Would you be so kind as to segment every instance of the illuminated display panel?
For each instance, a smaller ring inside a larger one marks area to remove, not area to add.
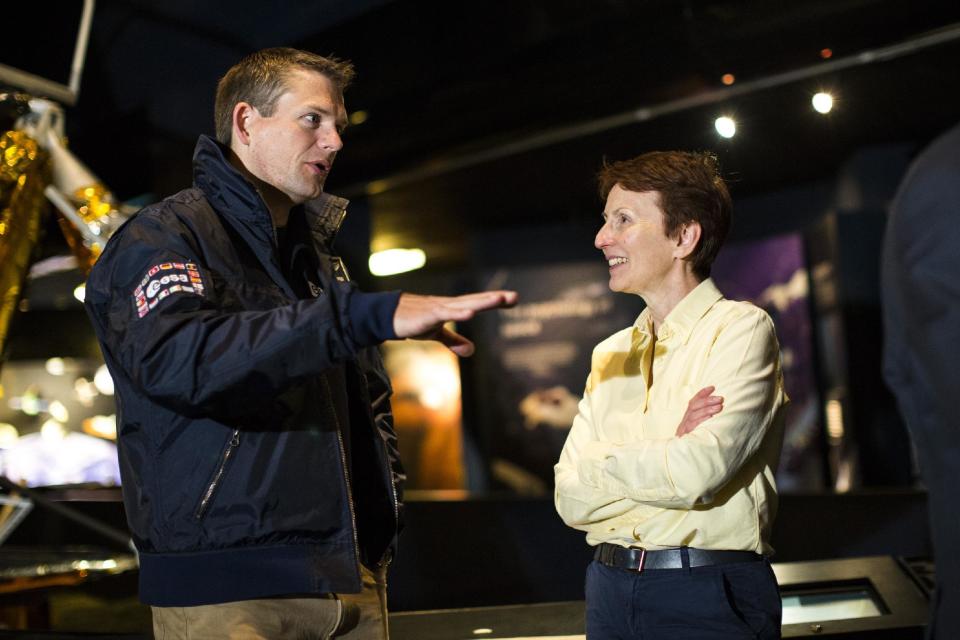
[[[884,615],[885,611],[880,600],[871,587],[853,587],[848,589],[842,588],[807,593],[783,594],[782,598],[783,608],[782,624],[790,624],[864,618]]]

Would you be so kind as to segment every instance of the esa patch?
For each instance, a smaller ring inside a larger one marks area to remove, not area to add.
[[[133,293],[133,300],[138,316],[142,318],[155,308],[160,301],[174,294],[204,295],[204,282],[195,263],[167,262],[150,267]]]

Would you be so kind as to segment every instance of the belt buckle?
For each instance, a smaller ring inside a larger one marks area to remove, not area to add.
[[[637,574],[643,572],[646,554],[646,549],[641,547],[640,550],[640,558],[638,566],[636,569]]]

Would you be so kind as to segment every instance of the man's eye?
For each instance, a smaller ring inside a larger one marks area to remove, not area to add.
[[[314,125],[319,125],[321,121],[319,114],[308,114],[303,117],[309,124]]]

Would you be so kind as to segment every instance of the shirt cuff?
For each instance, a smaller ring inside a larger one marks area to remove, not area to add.
[[[394,328],[393,320],[401,292],[397,291],[382,293],[367,293],[354,289],[349,298],[347,312],[351,326],[353,339],[359,347],[367,347],[397,338]]]

